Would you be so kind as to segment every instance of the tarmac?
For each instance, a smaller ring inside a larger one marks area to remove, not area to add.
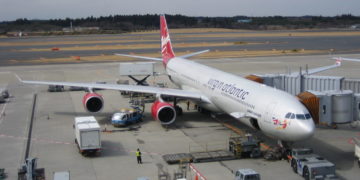
[[[112,55],[115,53],[133,53],[138,54],[159,52],[160,39],[158,34],[152,33],[144,34],[126,34],[104,35],[85,35],[63,36],[54,36],[11,38],[0,38],[0,65],[25,65],[23,64],[32,65],[35,63],[30,63],[25,61],[37,59],[56,58],[68,58],[74,56],[91,56]],[[272,50],[299,50],[303,49],[308,50],[318,50],[338,54],[360,53],[360,35],[346,35],[346,33],[358,31],[353,31],[345,30],[343,34],[328,36],[325,34],[333,32],[325,30],[321,32],[324,36],[291,36],[291,34],[313,32],[315,31],[262,31],[228,32],[209,32],[200,34],[198,33],[172,33],[171,35],[173,44],[194,43],[203,43],[204,45],[200,47],[182,47],[174,48],[175,52],[198,51],[206,49],[223,52],[230,51],[240,51],[245,50],[249,51]],[[116,45],[123,48],[119,49],[96,49],[90,50],[74,48],[79,47],[87,48],[92,47],[111,46]],[[128,47],[128,45],[145,44],[156,44],[156,46],[136,49]],[[224,46],[220,43],[235,43],[232,45]],[[67,47],[75,47],[71,50],[61,50]],[[266,32],[266,35],[257,37],[256,34],[261,34]],[[51,51],[55,47],[59,48],[59,51]],[[215,46],[213,43],[219,43]],[[284,34],[281,36],[277,35]]]
[[[86,63],[78,64],[15,66],[0,66],[0,83],[10,91],[11,97],[7,103],[0,105],[0,140],[0,168],[5,168],[9,179],[17,179],[17,170],[24,161],[24,157],[34,94],[37,93],[37,98],[30,150],[30,157],[38,157],[38,168],[45,168],[46,179],[52,179],[54,171],[70,171],[71,179],[82,180],[122,179],[131,180],[140,177],[147,177],[152,180],[157,179],[159,170],[167,172],[173,177],[173,173],[178,170],[179,165],[167,165],[161,157],[165,154],[178,153],[215,148],[227,148],[228,138],[235,133],[222,124],[227,123],[246,132],[252,133],[262,139],[269,145],[275,145],[276,141],[263,136],[261,132],[256,132],[246,127],[228,116],[224,115],[214,117],[196,112],[192,107],[187,111],[185,103],[180,103],[185,113],[177,119],[174,125],[165,128],[152,118],[150,112],[150,104],[146,104],[145,118],[141,123],[125,128],[113,128],[110,123],[110,116],[121,108],[129,106],[128,99],[122,97],[118,91],[103,90],[98,92],[104,96],[105,106],[101,113],[90,114],[85,111],[81,102],[84,92],[47,92],[47,86],[27,85],[19,83],[15,74],[26,80],[88,82],[105,81],[109,83],[114,83],[119,79],[127,79],[119,76],[119,63]],[[318,154],[336,164],[336,171],[340,179],[358,179],[360,172],[354,157],[354,145],[351,140],[352,137],[360,137],[360,126],[358,122],[353,128],[349,124],[341,125],[336,129],[323,126],[318,126],[314,137],[306,141],[295,143],[294,147],[311,147]],[[199,62],[225,71],[243,76],[250,74],[282,73],[287,72],[290,68],[295,71],[301,66],[317,67],[332,64],[334,60],[329,60],[329,55],[309,55],[302,56],[263,57],[247,58],[194,60]],[[288,161],[268,161],[260,159],[242,159],[216,162],[194,163],[194,167],[208,180],[229,180],[234,178],[233,172],[241,168],[251,168],[260,173],[263,179],[288,179],[299,180],[303,178],[293,172]],[[74,117],[94,115],[103,129],[117,131],[110,133],[105,132],[101,134],[103,150],[100,157],[85,157],[79,154],[74,141],[75,136],[73,127]],[[350,62],[342,62],[344,66],[321,73],[319,75],[343,76],[347,78],[360,78],[360,63]],[[166,76],[157,76],[149,78],[149,83],[164,82],[170,87],[174,87]],[[135,154],[137,148],[141,149],[143,156],[143,164],[137,164]],[[154,70],[162,74],[163,70],[162,64],[157,64]],[[342,54],[342,57],[359,58],[359,54]],[[195,179],[194,171],[188,171],[188,179]]]

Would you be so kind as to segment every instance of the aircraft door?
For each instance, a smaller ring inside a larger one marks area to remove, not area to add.
[[[271,103],[267,106],[265,116],[265,120],[264,120],[267,124],[271,124],[275,113],[275,111],[277,104],[276,102],[273,102]]]

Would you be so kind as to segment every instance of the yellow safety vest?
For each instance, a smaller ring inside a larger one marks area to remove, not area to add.
[[[140,151],[136,151],[136,156],[139,157],[140,155]]]

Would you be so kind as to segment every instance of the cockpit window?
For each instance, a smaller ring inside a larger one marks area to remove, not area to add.
[[[307,119],[311,119],[311,115],[309,114],[305,114],[305,118]]]
[[[291,115],[290,119],[295,119],[295,114],[293,113],[291,113]]]
[[[290,118],[291,117],[291,113],[290,112],[286,114],[285,118]]]
[[[305,115],[303,114],[296,114],[296,118],[301,120],[305,120]]]

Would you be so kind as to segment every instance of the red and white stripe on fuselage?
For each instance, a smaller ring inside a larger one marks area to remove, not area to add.
[[[175,57],[175,55],[172,48],[170,37],[167,26],[166,20],[164,15],[163,15],[161,16],[160,17],[160,22],[161,40],[161,51],[163,62],[165,68],[169,60]]]

